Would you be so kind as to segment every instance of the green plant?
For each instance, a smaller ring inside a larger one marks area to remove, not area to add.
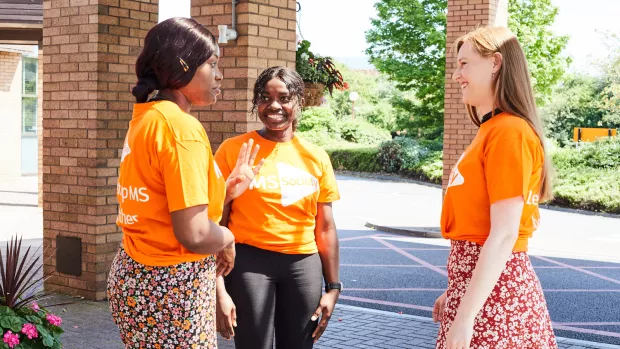
[[[326,107],[308,107],[302,112],[302,116],[299,121],[298,126],[298,130],[304,132],[312,130],[322,128],[327,130],[332,133],[338,133],[339,129],[337,124],[337,120],[331,109]]]
[[[435,183],[440,183],[443,175],[443,170],[442,151],[438,149],[439,145],[437,141],[420,141],[407,137],[396,137],[395,139],[382,143],[379,150],[378,160],[381,166],[386,172],[393,173],[397,173],[409,177],[429,181]]]
[[[330,135],[329,131],[325,128],[316,128],[310,130],[301,132],[297,132],[296,135],[304,139],[313,144],[320,146],[327,146],[331,144],[335,141],[338,141],[334,137]]]
[[[43,278],[37,276],[43,267],[39,263],[40,257],[30,257],[30,246],[25,252],[21,250],[22,242],[21,238],[12,238],[6,245],[6,262],[0,250],[0,331],[2,335],[0,343],[0,349],[37,349],[50,348],[54,349],[61,348],[60,335],[64,332],[61,328],[62,319],[43,308],[38,306],[36,302],[41,296],[36,290]]]
[[[351,119],[342,121],[339,125],[340,131],[340,138],[346,141],[356,143],[370,145],[375,145],[380,143],[383,141],[391,139],[390,133],[371,124],[362,120],[349,120]]]
[[[378,150],[375,146],[372,148],[344,149],[327,150],[331,160],[334,169],[342,171],[343,170],[361,172],[381,172],[382,169],[377,160]]]
[[[296,55],[296,69],[304,81],[324,84],[331,95],[334,88],[339,89],[348,89],[348,83],[344,82],[342,75],[333,62],[332,58],[321,56],[310,51],[310,41],[304,40],[298,43]]]

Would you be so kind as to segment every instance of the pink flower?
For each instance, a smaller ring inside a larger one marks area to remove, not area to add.
[[[4,343],[5,343],[10,347],[8,348],[13,348],[20,343],[18,334],[14,334],[13,332],[9,330],[8,332],[4,334],[3,339]]]
[[[29,339],[38,338],[38,334],[36,326],[32,324],[28,323],[26,325],[25,323],[21,331],[21,332],[26,335]]]
[[[40,311],[40,308],[36,302],[33,302],[31,305],[31,309],[32,309],[37,312]]]
[[[311,64],[314,64],[314,60],[311,58],[307,61]]]
[[[56,326],[60,326],[62,323],[62,319],[59,317],[50,313],[51,314],[47,314],[46,317],[47,321],[52,325]]]

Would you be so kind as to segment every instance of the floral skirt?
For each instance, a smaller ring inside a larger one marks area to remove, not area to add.
[[[471,349],[558,349],[555,338],[542,288],[529,259],[527,253],[523,252],[511,253],[510,258],[495,287],[475,320],[474,327],[474,333],[471,343]],[[481,252],[482,246],[472,242],[451,240],[452,245],[448,263],[448,285],[447,298],[437,342],[436,349],[446,349],[446,335],[454,319],[461,300],[464,295]]]
[[[120,331],[121,338],[127,348],[162,349],[192,348],[208,349],[217,348],[215,321],[215,257],[212,256],[196,262],[183,263],[168,267],[153,267],[140,264],[135,261],[121,248],[113,262],[108,281],[108,296],[112,316]]]

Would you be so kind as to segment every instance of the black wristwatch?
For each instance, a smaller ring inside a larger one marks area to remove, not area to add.
[[[340,282],[336,282],[338,283],[326,283],[325,287],[325,291],[326,293],[330,291],[335,289],[339,291],[339,293],[342,293],[343,289],[343,284]]]

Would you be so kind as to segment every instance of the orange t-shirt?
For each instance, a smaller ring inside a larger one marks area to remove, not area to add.
[[[175,103],[167,101],[134,104],[133,118],[130,122],[121,158],[120,170],[117,188],[117,197],[119,204],[117,223],[123,230],[123,247],[131,258],[142,264],[152,266],[166,266],[199,260],[207,257],[187,250],[179,243],[174,234],[170,212],[195,206],[208,204],[208,214],[210,219],[217,222],[221,219],[225,194],[225,185],[224,178],[215,163],[208,138],[202,125],[197,119],[181,110]]]
[[[518,117],[505,113],[500,113],[481,125],[477,135],[453,168],[444,199],[441,221],[441,228],[443,236],[448,239],[470,241],[483,245],[490,233],[490,207],[493,203],[521,195],[525,201],[519,229],[519,236],[513,251],[527,251],[528,239],[538,227],[540,219],[538,206],[544,157],[543,149],[536,134],[526,121]]]
[[[216,152],[215,158],[226,178],[234,168],[241,146],[251,138],[261,147],[256,161],[264,158],[265,162],[259,173],[245,192],[232,203],[228,226],[235,236],[237,242],[263,249],[288,254],[312,254],[318,251],[314,233],[316,216],[319,202],[327,203],[339,200],[339,195],[335,176],[329,157],[323,149],[297,137],[287,142],[275,142],[264,139],[255,131],[226,140]]]

